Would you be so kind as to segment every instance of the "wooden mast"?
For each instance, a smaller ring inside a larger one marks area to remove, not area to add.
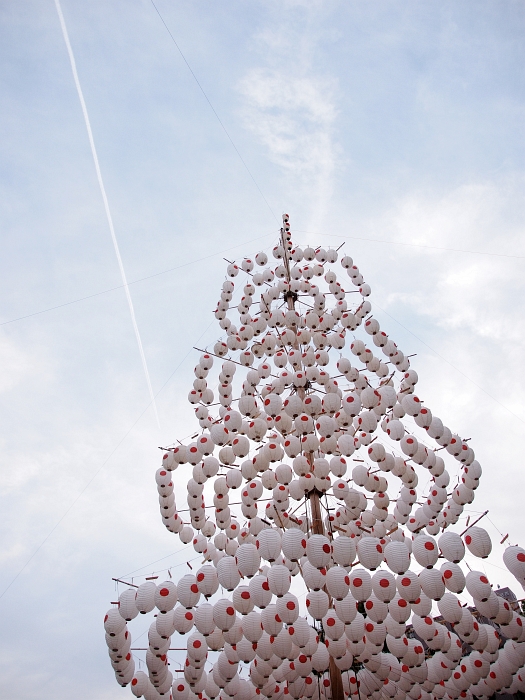
[[[309,492],[308,498],[310,503],[311,519],[311,529],[313,534],[317,534],[326,535],[322,516],[319,491],[315,488]],[[330,654],[329,665],[329,671],[332,700],[344,700],[344,696],[341,671],[337,666],[333,657]],[[287,239],[284,226],[281,229],[281,243],[284,252],[283,256],[286,272],[286,279],[289,285],[291,281],[289,251],[289,242]],[[289,310],[295,310],[295,303],[297,295],[289,289],[284,294],[287,304]],[[306,388],[297,386],[296,391],[298,395],[303,401],[306,395]],[[309,452],[306,456],[312,468],[314,459],[313,452]],[[300,350],[299,344],[296,338],[293,345],[294,349]],[[283,224],[288,223],[288,215],[283,214]],[[296,325],[293,332],[297,332]]]

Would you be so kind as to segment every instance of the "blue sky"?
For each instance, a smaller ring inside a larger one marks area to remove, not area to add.
[[[492,522],[515,543],[523,530],[522,491],[524,304],[525,11],[522,2],[155,2],[271,208],[264,202],[149,1],[62,2],[128,281],[179,268],[130,286],[160,416],[160,431],[155,420],[122,288],[21,320],[12,320],[121,285],[80,107],[53,1],[23,3],[4,2],[0,10],[0,215],[2,230],[0,340],[1,461],[0,480],[1,593],[46,540],[1,599],[0,695],[19,699],[114,698],[130,694],[116,687],[103,641],[102,616],[115,595],[111,579],[162,558],[171,565],[183,561],[179,542],[161,526],[153,478],[162,445],[190,433],[194,425],[186,398],[197,356],[191,346],[213,342],[220,334],[212,313],[224,275],[224,261],[274,246],[278,216],[288,210],[297,243],[345,244],[371,286],[380,321],[405,353],[418,353],[412,362],[420,377],[419,396],[458,433],[470,438],[485,471],[474,508],[489,511]],[[513,583],[502,569],[497,545],[490,580]],[[499,533],[486,523],[496,542]]]

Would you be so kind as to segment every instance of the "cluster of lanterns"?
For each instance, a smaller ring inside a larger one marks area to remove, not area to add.
[[[488,532],[474,523],[460,534],[453,530],[478,487],[482,470],[468,441],[453,433],[415,393],[418,377],[409,360],[372,316],[369,286],[349,255],[339,260],[350,287],[346,289],[331,266],[339,259],[336,250],[293,247],[288,215],[284,216],[280,242],[273,250],[273,266],[265,253],[229,265],[215,313],[225,336],[199,358],[189,399],[201,429],[192,441],[166,450],[156,476],[161,516],[165,527],[202,556],[202,567],[176,582],[146,582],[121,594],[118,606],[108,611],[104,624],[111,662],[119,683],[147,699],[200,700],[269,698],[422,698],[488,698],[496,692],[525,692],[525,631],[521,617],[504,598],[496,595],[484,572],[461,568],[466,551],[483,560],[493,548]],[[157,608],[157,614],[148,631],[147,672],[135,670],[127,621]],[[525,588],[525,550],[510,545],[503,556],[506,567]],[[187,656],[176,674],[168,661],[173,634],[183,635]],[[172,473],[180,467],[188,477],[186,503],[177,507]],[[457,596],[466,590],[474,602],[470,610]],[[236,296],[235,282],[239,276],[245,284]]]

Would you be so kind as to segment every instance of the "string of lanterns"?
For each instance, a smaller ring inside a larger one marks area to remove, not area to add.
[[[200,427],[193,440],[166,450],[156,476],[161,518],[166,528],[203,557],[201,568],[174,581],[148,582],[124,591],[105,617],[106,642],[117,681],[139,698],[185,700],[311,698],[315,700],[348,698],[487,699],[497,692],[525,692],[525,631],[521,617],[505,599],[495,594],[485,573],[462,569],[465,552],[484,560],[493,548],[487,531],[474,523],[459,535],[453,528],[474,498],[482,471],[469,442],[451,431],[415,393],[419,375],[372,314],[369,287],[350,255],[339,258],[347,282],[340,281],[334,268],[339,251],[293,246],[288,215],[284,215],[280,241],[273,249],[273,266],[264,252],[229,265],[214,314],[225,335],[199,357],[188,398]],[[128,621],[157,610],[148,632],[147,673],[135,668]],[[525,549],[509,545],[502,558],[506,567],[525,588]],[[184,637],[187,658],[175,679],[168,660],[174,633]],[[181,467],[188,475],[185,507],[178,509],[172,473]],[[457,597],[466,590],[474,602],[470,610]],[[234,303],[237,278],[245,281]],[[449,475],[460,469],[456,482]],[[419,485],[425,475],[430,486]]]

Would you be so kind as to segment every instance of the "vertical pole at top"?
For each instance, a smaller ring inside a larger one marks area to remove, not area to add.
[[[317,534],[326,535],[322,516],[319,491],[315,487],[308,495],[311,512],[312,530],[313,534]],[[329,667],[329,672],[332,700],[344,700],[344,696],[341,671],[337,666],[333,657],[330,654]],[[283,257],[286,274],[286,279],[289,286],[291,281],[290,267],[289,248],[291,240],[287,235],[289,228],[289,218],[287,214],[283,214],[283,228],[281,228],[281,243],[284,252]],[[289,310],[295,310],[295,303],[297,295],[289,288],[284,294]],[[305,387],[297,387],[296,391],[301,400],[304,400],[306,393]],[[306,455],[311,467],[313,469],[314,456],[313,452],[310,452]],[[300,350],[298,342],[296,338],[293,345],[294,349]],[[293,330],[297,333],[297,327]]]

